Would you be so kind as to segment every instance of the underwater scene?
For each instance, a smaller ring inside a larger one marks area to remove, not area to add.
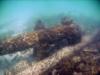
[[[0,75],[100,75],[100,1],[98,0],[0,0]]]

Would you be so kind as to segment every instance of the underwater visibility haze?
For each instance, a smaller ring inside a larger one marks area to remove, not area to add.
[[[98,0],[74,0],[76,1],[72,0],[28,0],[30,1],[26,0],[0,0],[0,34],[1,36],[10,34],[17,34],[23,32],[28,28],[26,27],[30,27],[31,29],[32,25],[34,28],[34,21],[39,18],[42,19],[48,19],[46,20],[50,19],[51,21],[49,22],[55,22],[51,19],[53,19],[57,21],[57,19],[59,16],[60,15],[66,15],[71,16],[77,18],[78,16],[78,21],[82,21],[82,24],[85,17],[87,20],[84,21],[87,23],[86,21],[88,20],[90,23],[92,19],[93,20],[95,21],[93,22],[99,22],[100,20],[100,5]],[[96,27],[96,24],[94,23],[92,26]],[[88,25],[84,25],[85,26],[89,27],[88,26]],[[90,26],[92,25],[89,25]]]
[[[5,38],[16,36],[16,35],[21,34],[27,32],[34,31],[34,27],[36,22],[38,19],[43,20],[43,21],[47,26],[48,27],[53,26],[57,23],[59,23],[60,19],[65,16],[67,16],[74,20],[76,24],[77,24],[88,32],[93,33],[96,29],[100,29],[100,4],[99,0],[0,0],[0,40],[4,39]],[[20,60],[19,56],[18,56],[15,54],[11,55],[8,55],[0,56],[0,75],[3,75],[3,70],[7,69],[12,65],[13,65],[18,61]],[[12,61],[13,59],[13,63]]]

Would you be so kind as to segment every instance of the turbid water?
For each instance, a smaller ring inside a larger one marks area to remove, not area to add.
[[[28,1],[24,1],[18,0],[20,1],[14,0],[15,1],[11,0],[7,1],[6,0],[4,1],[0,1],[0,39],[5,39],[3,38],[14,36],[21,33],[31,31],[33,30],[35,23],[36,20],[41,19],[42,19],[47,26],[51,26],[54,25],[59,22],[62,17],[67,16],[71,18],[84,29],[88,32],[93,32],[95,29],[100,28],[100,6],[98,2],[98,0],[93,1],[89,0],[78,0],[76,1],[72,0],[66,1],[68,0],[54,0],[56,1],[50,0],[40,0],[42,1],[37,0],[31,1],[33,0]],[[9,56],[10,55],[0,56],[0,72],[1,74],[4,69],[7,69],[18,61],[20,60],[18,55],[14,54],[15,55]],[[12,61],[13,59],[13,63]]]

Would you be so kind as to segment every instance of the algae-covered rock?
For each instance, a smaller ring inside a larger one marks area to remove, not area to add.
[[[22,51],[27,49],[30,48],[34,48],[34,53],[36,54],[37,58],[38,56],[42,58],[43,56],[43,58],[49,55],[49,53],[61,48],[65,46],[72,45],[74,45],[80,42],[81,40],[81,35],[82,37],[81,33],[80,28],[76,27],[78,26],[62,25],[58,25],[60,26],[56,26],[48,29],[49,28],[45,29],[40,30],[42,29],[32,32],[31,32],[24,34],[20,35],[17,37],[8,39],[5,41],[1,42],[0,47],[0,55],[8,54],[13,53],[18,51]]]

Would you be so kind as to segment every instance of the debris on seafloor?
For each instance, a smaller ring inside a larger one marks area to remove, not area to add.
[[[44,75],[44,74],[48,75],[49,73],[49,71],[48,70],[52,68],[54,67],[52,66],[54,66],[61,61],[62,61],[62,59],[66,57],[67,58],[71,58],[69,57],[75,53],[75,52],[80,51],[80,49],[88,43],[90,39],[87,41],[83,40],[83,41],[75,46],[67,47],[61,49],[56,52],[52,55],[47,58],[46,58],[43,60],[39,61],[35,63],[33,61],[32,65],[27,64],[30,65],[28,67],[23,69],[20,65],[17,64],[18,67],[16,67],[13,69],[6,71],[6,74],[4,75]],[[26,64],[27,65],[22,65],[24,66],[28,65]],[[20,61],[19,63],[21,63]]]
[[[8,54],[13,53],[18,51],[22,51],[27,49],[30,48],[34,48],[34,54],[41,59],[50,55],[48,54],[51,52],[53,52],[53,49],[56,50],[67,45],[73,45],[79,43],[81,40],[81,32],[79,28],[76,27],[78,26],[66,25],[58,25],[60,26],[55,26],[55,27],[37,30],[33,32],[30,32],[25,34],[19,35],[20,36],[14,38],[8,39],[5,41],[1,42],[0,47],[0,55]]]
[[[22,69],[19,65],[20,69],[16,68],[15,69],[6,71],[6,74],[4,75],[99,75],[100,73],[100,55],[99,48],[97,47],[94,48],[95,45],[96,47],[96,44],[100,42],[100,41],[97,41],[93,38],[97,38],[97,35],[92,38],[90,37],[85,36],[87,37],[83,37],[81,42],[77,45],[69,47],[66,47],[53,54],[53,55],[43,60],[36,63],[32,63],[34,64],[32,65],[27,66],[29,67]],[[94,50],[96,49],[97,51]],[[95,51],[90,51],[93,50]],[[98,37],[100,37],[99,35]]]
[[[93,46],[99,49],[99,53],[100,51],[100,30],[97,30],[97,34],[96,32],[95,37],[93,37],[93,42],[91,43],[95,45],[96,46]]]
[[[99,51],[100,49],[98,45],[96,44],[100,43],[100,37],[99,33],[100,35],[99,31],[91,40],[91,44],[90,42],[86,44],[90,44],[86,46],[83,46],[83,48],[81,48],[81,51],[78,51],[78,54],[76,53],[72,55],[69,57],[65,57],[54,66],[51,68],[50,68],[41,75],[99,75],[100,73],[100,51]]]
[[[93,38],[89,37],[84,38],[81,33],[79,27],[75,26],[71,23],[73,22],[71,21],[68,23],[64,22],[63,25],[61,25],[47,29],[42,29],[38,30],[38,26],[36,30],[36,31],[31,33],[27,33],[27,35],[20,36],[14,39],[10,39],[18,42],[13,42],[17,45],[15,46],[13,46],[13,43],[8,43],[11,45],[6,45],[6,46],[3,44],[7,44],[7,41],[3,43],[1,43],[1,48],[5,46],[5,51],[7,51],[6,47],[7,48],[8,46],[8,52],[10,48],[12,48],[16,47],[15,52],[22,49],[26,49],[31,47],[33,48],[34,46],[34,52],[39,59],[43,59],[39,61],[35,62],[32,62],[32,64],[29,64],[29,63],[25,61],[20,61],[22,62],[17,63],[15,68],[7,70],[5,74],[6,75],[99,75],[100,73],[100,39],[100,35],[99,30],[97,33]],[[54,52],[52,53],[54,54],[50,55],[48,54],[51,52]],[[33,40],[33,36],[35,33],[36,35]],[[53,51],[53,49],[57,52]],[[42,58],[46,57],[45,59]],[[22,65],[23,63],[23,66],[19,66]],[[22,40],[25,39],[25,41]],[[23,44],[22,45],[22,46],[19,45]],[[24,48],[22,47],[23,45],[24,47]],[[12,45],[11,47],[9,46]],[[69,47],[64,47],[67,46]],[[6,54],[5,52],[4,54]],[[46,56],[50,56],[48,57]],[[23,37],[24,36],[26,37]]]

